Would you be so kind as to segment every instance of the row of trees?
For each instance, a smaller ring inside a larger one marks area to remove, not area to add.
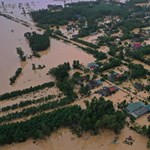
[[[14,76],[10,77],[9,81],[10,79],[10,84],[11,86],[14,82],[15,84],[16,79],[18,78],[22,71],[22,68],[18,68],[16,71]]]
[[[98,100],[94,99],[90,104],[87,100],[86,103],[86,109],[81,109],[81,107],[76,105],[74,106],[67,107],[53,111],[54,112],[44,113],[38,116],[34,117],[29,120],[23,122],[17,123],[12,123],[5,125],[0,125],[0,145],[9,144],[13,142],[22,142],[28,139],[29,138],[35,138],[33,139],[43,138],[44,136],[48,136],[53,132],[59,128],[62,127],[67,127],[72,128],[73,131],[79,136],[81,136],[83,132],[88,131],[89,131],[94,134],[97,134],[99,130],[105,128],[112,129],[115,133],[119,133],[124,126],[126,117],[124,113],[120,111],[115,111],[113,104],[111,101],[106,101],[102,98]]]
[[[18,108],[22,108],[33,104],[37,104],[49,101],[50,100],[54,100],[52,99],[56,98],[56,95],[48,95],[48,96],[40,98],[35,100],[36,99],[30,100],[22,101],[19,103],[14,104],[9,106],[3,107],[1,109],[2,113],[3,112],[11,110],[14,110]]]
[[[80,48],[84,51],[88,53],[93,55],[97,60],[102,60],[107,58],[107,55],[104,53],[95,49],[82,47],[81,46],[77,46]]]
[[[8,99],[19,96],[22,96],[23,94],[27,94],[31,92],[35,92],[36,91],[41,90],[47,87],[50,88],[55,86],[55,83],[53,82],[48,82],[40,85],[38,85],[34,87],[30,86],[32,87],[24,89],[23,90],[19,90],[8,93],[3,93],[5,94],[0,95],[0,101]]]
[[[96,49],[100,47],[98,46],[97,45],[83,40],[74,38],[73,40],[77,42],[87,46],[95,49]]]
[[[13,113],[10,113],[1,117],[0,118],[0,123],[3,123],[8,122],[13,120],[22,118],[35,115],[51,109],[58,108],[62,106],[64,106],[68,104],[71,104],[74,100],[69,97],[65,97],[59,100],[57,100],[50,102],[44,103],[37,106],[29,107],[30,108],[25,108],[21,111],[17,111]]]
[[[24,52],[23,52],[21,47],[17,47],[16,49],[17,53],[18,54],[21,61],[26,61],[26,56],[24,54]]]

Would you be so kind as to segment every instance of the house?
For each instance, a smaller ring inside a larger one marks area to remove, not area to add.
[[[119,74],[115,72],[114,72],[108,76],[108,80],[112,82],[113,82],[117,81],[121,76],[122,78],[122,74]]]
[[[111,95],[110,91],[108,87],[103,87],[103,89],[100,89],[99,93],[103,96],[107,96]]]
[[[133,48],[138,49],[142,47],[142,44],[139,42],[137,42],[133,44]]]
[[[124,109],[129,113],[130,113],[140,108],[145,106],[146,105],[142,102],[134,102],[136,103],[131,103]]]
[[[125,109],[128,114],[135,118],[138,118],[143,115],[149,112],[150,112],[150,105],[146,105],[142,102],[137,102],[133,103],[130,103]]]
[[[110,93],[103,89],[101,89],[100,92],[101,95],[104,96],[109,96],[110,94]]]
[[[81,76],[80,80],[81,82],[88,81],[88,76],[86,75],[82,76]]]
[[[113,87],[109,87],[109,90],[111,94],[116,92],[120,89],[116,86],[111,86]]]
[[[103,96],[108,96],[118,91],[120,89],[118,87],[114,86],[110,87],[103,87],[103,88],[99,90],[99,93]]]
[[[133,86],[139,91],[143,91],[144,89],[144,85],[143,85],[139,83],[135,83]]]
[[[90,63],[86,66],[91,70],[93,70],[97,68],[98,67],[100,66],[94,62]]]
[[[102,81],[100,80],[94,80],[90,81],[88,85],[89,89],[93,89],[93,88],[97,87],[102,84]]]

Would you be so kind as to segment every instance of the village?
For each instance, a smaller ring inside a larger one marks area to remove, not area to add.
[[[61,17],[61,11],[65,12],[70,11],[70,15],[74,14],[68,9],[72,7],[77,11],[78,4],[65,4],[68,6],[64,8],[64,7],[49,5],[48,7],[50,14],[46,11],[42,13],[37,11],[31,13],[32,19],[39,25],[35,26],[30,22],[19,19],[11,14],[0,12],[0,15],[16,23],[22,24],[25,27],[32,32],[34,29],[37,33],[46,32],[50,36],[50,41],[58,43],[59,41],[73,47],[86,54],[87,62],[82,62],[84,55],[78,60],[77,58],[79,55],[75,58],[60,64],[52,66],[49,66],[49,62],[45,62],[43,58],[43,52],[35,52],[36,55],[26,52],[25,58],[22,62],[27,62],[34,78],[41,84],[36,84],[32,87],[32,80],[28,77],[25,87],[20,89],[17,86],[23,75],[22,73],[16,77],[16,83],[9,85],[12,90],[16,85],[16,89],[9,92],[3,93],[0,96],[0,127],[11,124],[17,124],[30,121],[36,117],[40,117],[45,114],[50,114],[54,112],[58,112],[65,109],[78,106],[85,111],[92,106],[92,101],[105,101],[112,104],[115,112],[119,112],[125,114],[120,117],[120,120],[123,120],[125,115],[124,129],[120,130],[120,135],[112,132],[105,132],[99,135],[109,139],[106,145],[114,147],[118,145],[118,150],[123,146],[125,150],[133,146],[133,150],[137,149],[141,140],[146,137],[141,148],[145,144],[144,150],[147,150],[150,146],[149,138],[150,110],[150,13],[149,2],[136,3],[138,4],[132,4],[134,8],[128,17],[123,13],[117,15],[112,11],[114,8],[111,9],[113,15],[105,15],[105,10],[103,16],[95,20],[94,16],[83,16],[83,14],[75,14],[75,19],[65,17],[57,22],[54,21]],[[82,144],[78,141],[78,137],[71,135],[69,131],[65,129],[60,129],[56,125],[56,129],[57,136],[52,134],[52,139],[59,140],[63,137],[67,138],[72,136],[70,143],[79,143],[80,147]],[[83,137],[85,142],[94,139],[99,146],[94,145],[96,150],[100,148],[105,150],[110,149],[110,147],[104,146],[102,141],[95,139],[91,135],[94,134],[92,130],[90,136],[87,132],[89,130],[85,130],[85,134],[80,135],[80,126],[76,132],[79,132],[79,136]],[[19,142],[26,141],[27,137],[20,132],[20,137],[16,134],[17,139],[13,137],[15,142]],[[43,124],[41,131],[35,132],[35,137],[39,137],[36,139],[42,139],[45,133],[41,133],[47,124]],[[56,13],[56,17],[52,22],[48,20],[44,20],[47,15],[51,16],[51,13]],[[129,6],[115,1],[113,4],[116,8],[125,6],[128,8]],[[86,2],[79,6],[88,12],[87,7],[88,7]],[[37,145],[34,139],[30,144],[36,146],[44,144],[40,141]],[[87,143],[87,147],[81,148],[91,150],[91,147]],[[91,2],[90,7],[94,9],[95,3]],[[7,143],[6,139],[5,142],[1,139],[0,141],[2,145]],[[16,30],[11,29],[11,33],[15,34]],[[38,19],[44,14],[43,20]],[[89,55],[92,59],[87,60]],[[73,119],[69,116],[69,121]],[[44,81],[42,84],[39,80]],[[74,129],[77,125],[73,125]],[[37,73],[40,77],[37,78]],[[64,132],[60,130],[66,130]],[[139,142],[137,137],[139,137]]]

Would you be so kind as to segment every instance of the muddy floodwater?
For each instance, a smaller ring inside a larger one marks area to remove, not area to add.
[[[3,17],[0,17],[0,32],[1,30],[0,39],[0,70],[1,74],[0,83],[1,84],[0,89],[0,93],[8,92],[13,90],[26,88],[32,85],[32,86],[36,85],[41,84],[50,80],[50,76],[45,76],[49,69],[65,62],[71,62],[74,60],[80,60],[81,63],[85,65],[89,62],[94,61],[94,59],[91,55],[87,54],[76,47],[70,44],[64,43],[64,42],[53,39],[51,39],[51,45],[49,49],[41,53],[42,58],[38,59],[37,57],[29,60],[28,58],[26,62],[20,62],[18,55],[16,52],[16,47],[21,47],[25,54],[29,56],[31,53],[31,51],[26,40],[24,36],[24,33],[29,31],[31,32],[37,30],[34,26],[31,31],[31,28],[28,28],[20,24],[7,19]],[[17,68],[19,68],[20,67],[24,68],[23,69],[22,73],[15,84],[12,86],[9,85],[9,78],[14,75]],[[33,62],[36,66],[39,65],[44,65],[47,67],[43,69],[35,71],[32,70],[32,64]]]
[[[14,144],[2,147],[1,150],[148,150],[148,148],[146,146],[147,139],[146,138],[127,128],[126,128],[124,129],[123,129],[120,135],[115,135],[112,131],[106,130],[99,135],[95,136],[92,136],[88,133],[84,134],[81,138],[76,137],[78,136],[72,134],[68,129],[61,129],[52,134],[51,137],[47,138],[44,140],[36,140],[38,141],[29,140],[26,142],[18,144]],[[125,144],[124,142],[125,138],[130,137],[128,136],[132,136],[133,140],[134,138],[134,143],[131,145]],[[116,136],[118,139],[116,144],[111,143]]]
[[[27,32],[37,31],[38,32],[36,27],[28,28],[18,23],[12,21],[0,16],[0,33],[1,31],[0,38],[0,70],[1,74],[0,83],[1,84],[0,89],[0,94],[6,92],[26,88],[32,85],[32,86],[46,82],[50,80],[50,76],[46,76],[46,74],[50,68],[58,65],[67,61],[71,62],[74,60],[78,60],[85,65],[89,62],[94,61],[93,57],[83,52],[79,49],[73,46],[60,41],[54,40],[56,39],[51,39],[51,47],[45,52],[41,53],[42,57],[38,59],[27,60],[26,62],[20,62],[18,55],[16,52],[16,47],[21,47],[25,54],[29,56],[32,53],[25,38],[24,37],[24,33]],[[39,9],[46,8],[48,4],[55,5],[63,5],[64,1],[50,0],[6,0],[4,1],[0,0],[0,12],[4,13],[28,22],[33,25],[34,25],[33,21],[28,14],[28,12]],[[9,78],[14,75],[18,67],[22,67],[23,69],[22,73],[13,86],[9,86]],[[32,70],[32,63],[34,63],[37,65],[46,65],[46,69],[35,71]],[[67,0],[66,3],[74,2],[78,2],[78,0]],[[22,8],[24,8],[27,14],[22,14],[23,12]],[[82,0],[85,1],[90,1],[88,0]]]

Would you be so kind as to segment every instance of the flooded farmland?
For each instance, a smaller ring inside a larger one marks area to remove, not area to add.
[[[34,58],[32,60],[28,60],[25,62],[20,62],[18,55],[16,52],[16,47],[21,47],[25,54],[26,55],[30,55],[31,51],[27,42],[24,36],[24,33],[36,31],[39,32],[35,27],[29,28],[0,16],[0,29],[1,33],[0,42],[1,47],[0,52],[1,52],[0,59],[0,67],[1,77],[0,82],[2,86],[0,88],[0,93],[21,89],[36,85],[41,84],[50,80],[50,76],[45,76],[49,69],[62,63],[67,62],[71,62],[74,60],[80,60],[81,63],[85,65],[89,62],[94,61],[94,58],[88,54],[87,54],[76,47],[72,45],[64,43],[64,42],[53,39],[51,39],[51,45],[49,49],[41,54],[42,56],[40,59]],[[22,67],[23,69],[22,73],[15,84],[12,86],[9,85],[9,79],[15,72],[18,67]],[[15,1],[11,1],[7,0],[9,1],[5,1],[6,5],[6,8],[8,8],[8,11],[12,3],[14,4],[14,8],[12,9],[16,10],[15,7],[21,1],[17,0]],[[38,71],[33,71],[32,68],[32,62],[36,65],[44,65],[47,67],[43,69]],[[50,1],[46,1],[41,5],[40,5],[37,0],[35,3],[44,8]],[[21,16],[19,11],[16,11],[18,16],[13,15],[12,13],[11,15],[16,17]],[[29,2],[33,4],[34,3],[27,0],[26,2]],[[1,5],[0,6],[0,10],[2,10],[3,9]],[[23,4],[26,1],[22,1]],[[18,19],[22,19],[24,18],[20,18]]]

